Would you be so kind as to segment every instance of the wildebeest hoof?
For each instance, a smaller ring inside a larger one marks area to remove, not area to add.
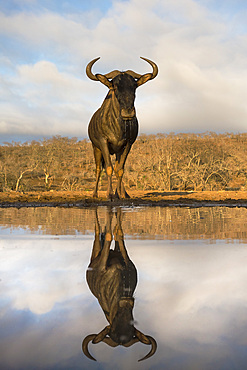
[[[117,190],[116,189],[115,196],[117,199],[123,199],[130,198],[130,197],[126,191],[120,193],[120,196],[119,194]]]
[[[125,191],[125,196],[123,197],[127,198],[130,198],[129,194]]]
[[[108,200],[113,201],[115,197],[116,196],[112,193],[110,194],[108,194],[107,197]]]

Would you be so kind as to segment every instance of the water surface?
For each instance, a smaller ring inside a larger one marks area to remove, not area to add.
[[[135,299],[134,312],[135,326],[144,333],[155,338],[158,345],[156,353],[144,362],[137,361],[149,351],[149,347],[139,342],[128,348],[121,346],[113,348],[104,343],[89,344],[90,352],[98,361],[89,360],[82,352],[81,342],[88,334],[100,332],[108,323],[97,299],[92,295],[85,278],[95,237],[96,209],[32,208],[0,209],[0,352],[0,369],[7,369],[208,369],[244,369],[247,359],[247,299],[246,295],[247,277],[247,216],[245,208],[210,207],[194,209],[177,207],[169,208],[143,208],[123,209],[122,227],[127,251],[138,272],[138,282],[134,295]],[[103,232],[109,212],[106,208],[98,208],[96,212]],[[116,224],[115,214],[112,223],[112,230]]]

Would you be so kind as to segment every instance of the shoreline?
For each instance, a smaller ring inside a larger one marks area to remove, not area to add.
[[[86,191],[57,191],[35,192],[26,192],[24,193],[11,191],[0,193],[0,208],[5,208],[14,207],[18,208],[25,207],[89,207],[108,206],[115,207],[119,206],[124,207],[152,207],[156,206],[161,207],[205,207],[210,206],[243,207],[247,207],[247,191],[168,191],[164,192],[158,191],[128,191],[131,198],[125,199],[119,199],[107,200],[105,191],[100,191],[97,199],[92,198],[92,192]]]

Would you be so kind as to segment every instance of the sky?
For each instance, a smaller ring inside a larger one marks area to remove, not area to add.
[[[245,132],[247,125],[247,108],[244,97],[247,90],[247,5],[245,0],[78,0],[71,1],[55,0],[0,0],[0,143],[7,141],[22,141],[45,138],[57,135],[72,137],[87,138],[87,127],[93,113],[100,107],[107,92],[107,88],[99,82],[89,80],[85,73],[87,63],[97,57],[101,57],[93,67],[93,73],[106,73],[114,69],[123,70],[131,69],[138,73],[144,74],[151,71],[150,66],[139,57],[145,57],[154,61],[159,66],[159,73],[157,77],[138,88],[135,103],[141,133],[150,134],[174,132],[178,133],[214,131],[218,133],[233,132]]]

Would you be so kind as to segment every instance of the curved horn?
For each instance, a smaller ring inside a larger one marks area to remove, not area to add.
[[[91,334],[85,337],[82,343],[82,349],[84,354],[90,359],[96,361],[96,359],[89,353],[88,346],[88,345],[91,340],[93,344],[96,344],[102,341],[104,341],[105,337],[108,333],[111,327],[107,326],[98,334]]]
[[[115,70],[113,71],[108,73],[104,75],[107,79],[112,79],[121,73],[119,70]]]
[[[117,347],[118,345],[119,344],[114,341],[109,337],[105,337],[103,340],[103,342],[112,347]]]
[[[98,78],[93,74],[91,70],[93,65],[96,61],[100,59],[100,57],[98,57],[94,59],[90,62],[88,64],[86,68],[86,73],[87,75],[91,80],[98,81]]]
[[[142,75],[135,72],[131,70],[127,70],[126,73],[132,76],[133,78],[138,79],[142,76]]]
[[[143,76],[149,75],[149,79],[153,79],[157,76],[158,72],[158,68],[156,64],[152,61],[146,58],[142,57],[139,57],[149,63],[152,66],[153,70],[152,74],[149,73],[147,74],[142,75],[135,72],[131,70],[125,71],[134,78],[139,79]]]
[[[151,349],[147,355],[137,361],[139,362],[147,359],[154,355],[157,349],[157,343],[154,338],[150,336],[146,336],[149,340],[152,347],[151,348]]]
[[[94,59],[90,62],[89,62],[86,68],[86,73],[87,75],[90,79],[95,81],[99,81],[110,89],[112,88],[112,82],[107,79],[111,78],[111,79],[113,78],[120,73],[120,72],[116,70],[104,75],[100,74],[98,74],[94,75],[92,72],[92,67],[96,61],[100,59],[100,57]]]
[[[135,334],[141,343],[148,345],[151,345],[151,349],[147,355],[142,358],[138,360],[139,362],[147,359],[152,356],[153,356],[157,349],[157,343],[153,337],[146,335],[145,335],[139,331],[140,330],[135,329]]]
[[[91,334],[87,336],[86,336],[83,341],[82,344],[82,350],[85,355],[90,359],[94,361],[96,361],[96,359],[89,353],[88,346],[89,342],[95,338],[96,336],[96,334]]]
[[[99,74],[94,75],[91,70],[93,65],[96,61],[100,59],[100,57],[94,59],[90,62],[89,62],[86,68],[86,73],[88,77],[92,80],[97,81],[99,81],[110,89],[112,89],[112,82],[108,80],[109,79],[105,75]]]
[[[155,78],[157,76],[158,72],[158,66],[152,61],[146,58],[143,57],[139,57],[149,63],[152,67],[153,68],[153,72],[152,73],[148,73],[143,75],[138,79],[137,83],[137,87],[138,87],[150,80]]]
[[[153,79],[157,76],[158,72],[158,66],[152,61],[146,58],[142,57],[139,57],[149,63],[152,67],[153,69],[153,71],[151,79]]]
[[[92,344],[96,344],[104,340],[104,339],[109,332],[110,331],[110,327],[109,325],[105,327],[100,333],[96,335],[92,342],[94,343]]]
[[[100,59],[100,57],[98,57],[89,62],[86,68],[86,73],[88,77],[92,80],[97,81],[99,81],[105,85],[110,89],[112,88],[112,83],[107,79],[112,79],[122,72],[115,70],[104,75],[100,74],[93,75],[92,71],[92,67],[96,61]],[[152,61],[146,58],[142,57],[139,57],[144,60],[152,66],[154,72],[141,75],[129,70],[125,72],[127,73],[137,80],[137,87],[138,87],[145,83],[149,80],[153,79],[157,76],[158,72],[158,66]]]

